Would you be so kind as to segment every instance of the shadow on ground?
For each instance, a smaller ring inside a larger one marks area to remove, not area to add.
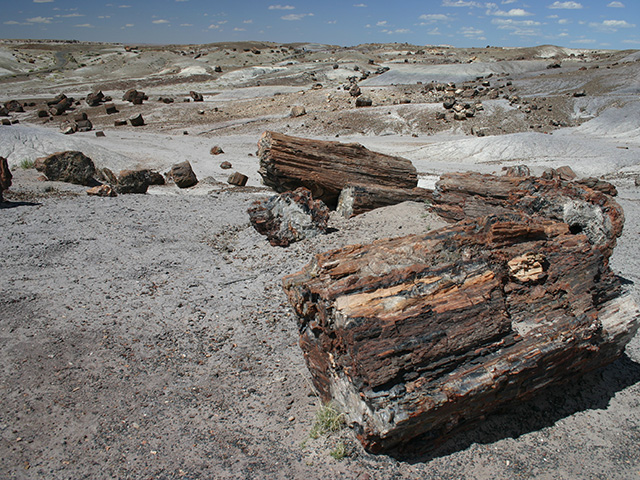
[[[446,438],[443,443],[434,446],[433,439],[420,438],[389,453],[393,458],[411,463],[428,462],[436,458],[446,456],[468,448],[473,444],[490,444],[506,438],[514,438],[552,426],[558,421],[578,412],[607,408],[611,399],[619,392],[635,384],[640,382],[640,364],[635,362],[625,354],[608,366],[586,374],[567,383],[551,387],[543,391],[533,399],[516,405],[510,405],[483,419],[466,425],[464,431],[457,431]]]

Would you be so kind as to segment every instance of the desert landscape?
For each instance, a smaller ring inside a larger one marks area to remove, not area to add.
[[[274,246],[250,224],[248,208],[276,194],[261,177],[258,142],[265,130],[308,139],[362,144],[369,150],[410,160],[417,172],[418,187],[433,189],[441,176],[455,171],[503,175],[506,168],[526,165],[534,177],[566,165],[580,178],[595,177],[616,187],[615,201],[624,209],[624,228],[609,262],[625,291],[640,303],[640,262],[637,245],[640,223],[640,51],[572,49],[547,45],[528,48],[460,48],[393,43],[346,46],[249,42],[161,46],[3,39],[0,43],[0,157],[5,157],[13,177],[0,206],[0,320],[1,344],[0,469],[3,478],[170,478],[203,479],[269,478],[426,479],[625,479],[640,478],[640,339],[637,334],[615,362],[519,403],[511,403],[437,443],[416,440],[398,449],[377,455],[366,451],[347,424],[327,432],[318,429],[317,415],[324,410],[301,351],[298,320],[282,286],[282,279],[304,268],[316,255],[340,247],[432,231],[447,224],[425,201],[403,202],[347,218],[332,210],[327,232],[284,246]],[[160,173],[165,185],[144,185],[145,194],[87,195],[88,186],[50,179],[34,168],[38,159],[62,151],[80,151],[94,162],[102,184],[125,169]],[[198,182],[180,189],[172,167],[188,161]]]

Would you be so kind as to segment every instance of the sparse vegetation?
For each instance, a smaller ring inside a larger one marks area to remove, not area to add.
[[[20,163],[20,168],[25,169],[31,169],[35,167],[35,163],[33,160],[27,159],[23,159]]]
[[[344,442],[340,441],[330,453],[331,457],[339,461],[345,458],[348,454],[346,446]]]
[[[313,439],[317,439],[322,435],[336,432],[342,429],[344,425],[344,415],[338,411],[336,407],[330,403],[322,405],[316,414],[316,418],[313,426],[308,436]]]

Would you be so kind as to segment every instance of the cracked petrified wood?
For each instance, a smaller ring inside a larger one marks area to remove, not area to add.
[[[581,233],[573,233],[566,223],[518,214],[506,214],[465,221],[427,234],[378,241],[372,244],[351,246],[318,255],[301,271],[285,278],[282,282],[299,320],[300,343],[314,383],[323,398],[339,403],[364,446],[375,453],[419,437],[435,444],[450,431],[495,410],[498,406],[528,398],[543,388],[607,364],[619,356],[638,328],[638,310],[630,295],[623,292],[618,278],[610,272],[605,254]]]
[[[339,197],[336,211],[342,216],[347,218],[379,208],[397,204],[408,201],[432,203],[432,191],[424,188],[416,187],[411,189],[403,188],[386,187],[374,185],[347,185],[342,190]]]
[[[341,190],[348,184],[370,185],[403,189],[412,189],[417,186],[417,171],[409,160],[400,157],[387,155],[371,151],[356,143],[345,144],[333,141],[323,141],[289,136],[275,132],[268,131],[263,133],[258,143],[258,155],[260,159],[259,172],[263,179],[264,184],[279,192],[292,191],[299,187],[305,187],[311,191],[315,199],[321,199],[330,209],[336,207]]]
[[[567,223],[573,233],[584,232],[591,242],[603,251],[607,258],[611,255],[617,239],[621,234],[624,222],[623,210],[612,197],[600,191],[578,183],[557,178],[498,176],[468,172],[443,174],[437,183],[433,196],[432,211],[447,220],[453,222],[466,219],[517,211],[530,215],[538,215]]]

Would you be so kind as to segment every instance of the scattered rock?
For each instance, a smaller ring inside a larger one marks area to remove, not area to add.
[[[501,169],[505,172],[504,174],[505,176],[514,177],[527,177],[531,176],[531,172],[528,166],[524,165],[515,165],[517,166],[504,167]]]
[[[129,120],[132,126],[136,127],[141,126],[145,124],[142,114],[139,114],[135,116],[130,118]]]
[[[73,98],[69,98],[65,96],[65,97],[58,102],[50,106],[50,110],[49,110],[52,115],[57,116],[61,115],[73,106],[73,102],[74,102]]]
[[[322,201],[313,199],[310,191],[303,186],[292,192],[286,192],[271,197],[267,200],[257,201],[248,210],[251,224],[260,234],[265,235],[273,246],[281,246],[285,247],[295,242],[326,232],[330,211]]]
[[[12,184],[12,175],[10,171],[7,159],[3,157],[0,157],[0,203],[4,202],[3,197],[3,191],[8,189]]]
[[[306,110],[304,106],[300,105],[296,105],[291,108],[290,116],[293,117],[298,117],[306,115]]]
[[[135,89],[127,90],[123,96],[123,101],[128,101],[136,105],[142,104],[144,100],[148,100],[148,96],[144,92],[138,91]]]
[[[35,163],[35,168],[46,175],[49,180],[67,182],[80,185],[91,186],[95,183],[94,177],[96,173],[95,165],[92,160],[81,152],[77,151],[65,151],[55,153],[46,157],[38,158]]]
[[[220,65],[214,67],[214,72],[217,73],[222,73],[222,69]]]
[[[573,97],[579,98],[577,97],[582,97],[586,96],[586,91],[584,90],[580,90],[573,93]]]
[[[190,95],[192,99],[193,97],[194,102],[202,102],[203,100],[203,95],[199,93],[194,91],[190,91]]]
[[[143,194],[147,192],[149,184],[148,170],[140,170],[124,170],[119,173],[115,188],[116,188],[117,193],[124,194],[129,194],[133,193],[138,194]]]
[[[228,177],[228,183],[232,185],[241,186],[245,186],[248,180],[247,176],[238,172],[234,173]]]
[[[5,107],[7,111],[12,112],[19,113],[24,111],[23,105],[19,102],[15,100],[11,100],[6,102],[5,101],[4,107]]]
[[[104,103],[105,99],[105,97],[102,91],[92,93],[88,94],[86,98],[86,102],[89,106],[93,107],[98,106]]]
[[[349,92],[349,94],[353,97],[358,97],[361,95],[361,91],[360,87],[356,84],[354,84],[350,87]]]
[[[114,122],[114,126],[118,127],[119,126],[123,126],[127,125],[127,121],[125,120],[117,120]]]
[[[222,148],[220,146],[216,145],[217,146],[213,146],[210,150],[210,154],[213,155],[217,155],[224,154],[224,152]]]
[[[446,109],[451,109],[456,105],[456,101],[455,97],[445,97],[443,104],[443,107]]]
[[[105,109],[106,113],[110,115],[113,114],[118,113],[116,106],[112,103],[108,104],[105,104]]]
[[[362,96],[359,96],[356,100],[356,107],[367,107],[372,106],[373,103],[371,98]]]
[[[230,162],[226,161],[222,162],[220,165],[221,170],[222,169],[230,169],[232,168],[232,164]]]
[[[171,169],[169,174],[179,188],[187,188],[195,185],[199,182],[189,162],[186,161],[179,164],[174,165]]]
[[[86,119],[84,120],[80,120],[75,122],[76,124],[76,128],[78,132],[84,132],[91,131],[93,127],[92,123],[90,120]]]
[[[104,131],[96,131],[95,133],[96,137],[105,137],[105,135]]]
[[[77,129],[77,126],[75,122],[66,121],[60,125],[60,132],[66,135],[72,134],[76,133]]]
[[[47,110],[41,109],[37,111],[38,118],[47,118],[49,117],[49,113]]]
[[[108,197],[114,197],[118,195],[110,185],[100,185],[91,188],[86,191],[87,195],[93,196]]]

